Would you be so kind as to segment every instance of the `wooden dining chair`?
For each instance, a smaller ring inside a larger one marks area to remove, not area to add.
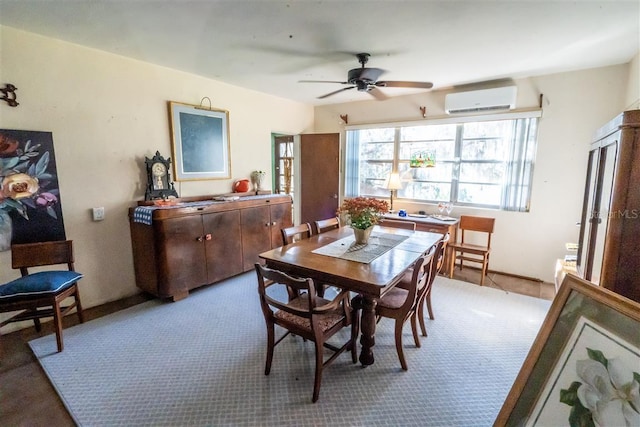
[[[399,220],[387,219],[385,218],[380,220],[379,225],[381,226],[398,228],[411,230],[415,231],[417,226],[416,222]]]
[[[482,264],[481,273],[480,285],[484,285],[484,279],[487,274],[491,249],[491,237],[494,230],[495,218],[461,215],[458,229],[461,231],[461,241],[449,243],[450,259],[449,277],[452,279],[456,260],[460,260],[460,270],[462,270],[464,261]],[[481,244],[469,243],[470,238],[476,237],[482,239],[483,234],[485,238],[486,244]]]
[[[431,272],[431,263],[433,262],[436,246],[432,246],[430,250],[422,255],[413,265],[411,279],[405,286],[395,286],[381,298],[378,301],[376,308],[376,314],[379,322],[382,317],[390,318],[395,320],[395,345],[402,369],[406,371],[408,369],[403,350],[402,339],[402,333],[404,324],[410,319],[412,331],[416,347],[420,347],[420,343],[417,330],[416,317],[416,313],[418,301],[418,296],[423,289],[428,285]]]
[[[418,319],[423,337],[427,337],[426,325],[424,319],[424,308],[426,304],[430,320],[434,320],[435,318],[433,312],[431,298],[433,283],[442,269],[444,262],[447,247],[450,237],[448,232],[441,241],[437,245],[434,254],[434,258],[431,264],[431,270],[428,283],[424,288],[422,292],[418,294],[418,299],[416,315]]]
[[[285,246],[299,240],[311,238],[312,234],[312,229],[309,223],[303,223],[299,225],[283,228],[281,229],[281,233],[283,242],[283,246]],[[318,296],[324,296],[325,286],[321,285],[317,285]],[[296,295],[291,294],[291,299]]]
[[[352,362],[357,363],[357,350],[356,341],[359,331],[359,322],[353,320],[359,318],[356,310],[352,308],[349,298],[349,291],[341,291],[332,301],[316,296],[314,280],[307,278],[294,278],[282,272],[267,268],[256,262],[255,267],[258,279],[258,287],[261,305],[267,328],[267,352],[265,368],[265,375],[269,375],[273,359],[274,349],[287,335],[293,334],[315,343],[315,376],[312,400],[315,404],[319,397],[323,370],[346,350],[351,350]],[[328,339],[344,328],[351,326],[350,339],[339,348],[327,342]],[[288,301],[276,298],[282,293],[275,290],[279,287],[292,288],[298,291],[299,297]],[[287,331],[279,338],[275,340],[275,324]],[[334,353],[325,361],[323,353],[326,347]]]
[[[340,222],[338,217],[335,217],[322,220],[318,220],[314,222],[317,234],[323,233],[340,227]]]
[[[0,286],[0,312],[18,312],[0,323],[0,327],[9,323],[27,320],[33,320],[37,331],[41,331],[41,318],[53,317],[53,324],[56,336],[58,353],[63,351],[62,318],[75,308],[80,323],[84,322],[83,313],[77,283],[84,275],[74,271],[74,259],[72,241],[68,240],[27,244],[16,244],[11,246],[12,268],[20,270],[22,277]],[[37,267],[44,267],[46,270],[29,273],[29,269]],[[67,270],[51,269],[56,265],[67,265]],[[68,298],[73,298],[73,302],[66,306],[62,306],[63,301]]]
[[[312,229],[309,223],[303,223],[299,225],[283,228],[281,230],[283,246],[285,246],[299,240],[304,239],[310,238],[313,234]]]

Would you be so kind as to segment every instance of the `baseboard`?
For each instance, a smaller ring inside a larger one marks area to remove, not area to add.
[[[497,274],[505,276],[510,277],[531,281],[539,283],[544,283],[545,281],[541,279],[517,274],[489,269],[486,274]],[[482,269],[474,266],[466,266],[465,264],[464,269],[472,269],[480,272]],[[458,267],[457,264],[454,268]]]

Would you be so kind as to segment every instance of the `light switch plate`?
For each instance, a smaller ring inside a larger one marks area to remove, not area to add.
[[[104,220],[105,216],[105,211],[104,207],[97,207],[93,208],[93,221],[100,221]]]

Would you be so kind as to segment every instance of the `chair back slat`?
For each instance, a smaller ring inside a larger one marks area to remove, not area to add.
[[[337,217],[327,219],[315,221],[316,232],[319,234],[328,231],[339,228],[340,226],[340,222],[338,217]]]
[[[459,227],[464,230],[477,231],[482,232],[493,233],[494,230],[495,218],[485,217],[472,216],[468,216],[462,215],[460,219]]]
[[[304,223],[299,225],[283,228],[282,227],[281,231],[283,242],[283,246],[290,244],[297,240],[306,239],[312,236],[312,229],[309,223]]]
[[[288,275],[286,273],[270,269],[259,264],[254,265],[258,276],[259,293],[263,306],[263,310],[273,313],[270,307],[274,307],[281,310],[306,318],[310,318],[312,310],[315,306],[315,302],[314,298],[309,298],[309,307],[303,308],[293,306],[284,301],[279,300],[273,297],[266,292],[266,288],[279,285],[285,287],[289,296],[295,295],[299,295],[305,291],[309,295],[315,295],[316,290],[313,280],[309,278],[295,278]]]
[[[465,232],[468,231],[474,232],[487,233],[487,248],[490,248],[491,236],[494,230],[495,218],[484,217],[470,216],[466,216],[462,215],[460,218],[460,222],[459,227],[462,233],[461,236],[461,241],[465,244]]]
[[[432,281],[438,273],[439,274],[443,266],[448,243],[450,239],[450,233],[446,233],[443,239],[439,243],[439,245],[434,256],[435,260],[433,264],[434,266],[434,271]]]
[[[401,311],[409,311],[415,306],[419,296],[428,283],[431,275],[431,267],[434,255],[437,247],[434,245],[415,262],[412,268],[412,277],[408,287],[406,289],[408,292],[407,297],[402,305],[399,309]]]
[[[419,261],[422,267],[418,270],[422,270],[417,277],[412,278],[416,283],[416,288],[419,294],[428,284],[432,276],[433,266],[436,262],[436,256],[438,251],[441,247],[442,241],[440,241],[435,245],[434,245],[425,253],[422,256],[418,261]],[[417,261],[414,268],[414,277],[416,274],[415,270],[418,265]]]
[[[67,264],[67,269],[74,270],[74,260],[72,242],[70,239],[65,241],[59,241],[12,245],[11,249],[12,255],[12,268],[19,269],[25,275],[29,267],[36,267],[63,264]]]

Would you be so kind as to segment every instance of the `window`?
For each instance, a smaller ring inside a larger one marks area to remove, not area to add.
[[[389,192],[385,187],[385,181],[392,170],[398,171],[405,185],[397,193],[398,198],[421,202],[451,202],[462,205],[528,212],[531,192],[531,184],[536,144],[538,114],[521,114],[509,115],[514,118],[497,120],[495,115],[486,120],[455,122],[448,121],[424,125],[400,125],[384,127],[347,129],[346,184],[346,197],[357,195],[387,197]],[[420,152],[435,153],[436,166],[429,168],[411,168],[409,164],[411,157]]]

